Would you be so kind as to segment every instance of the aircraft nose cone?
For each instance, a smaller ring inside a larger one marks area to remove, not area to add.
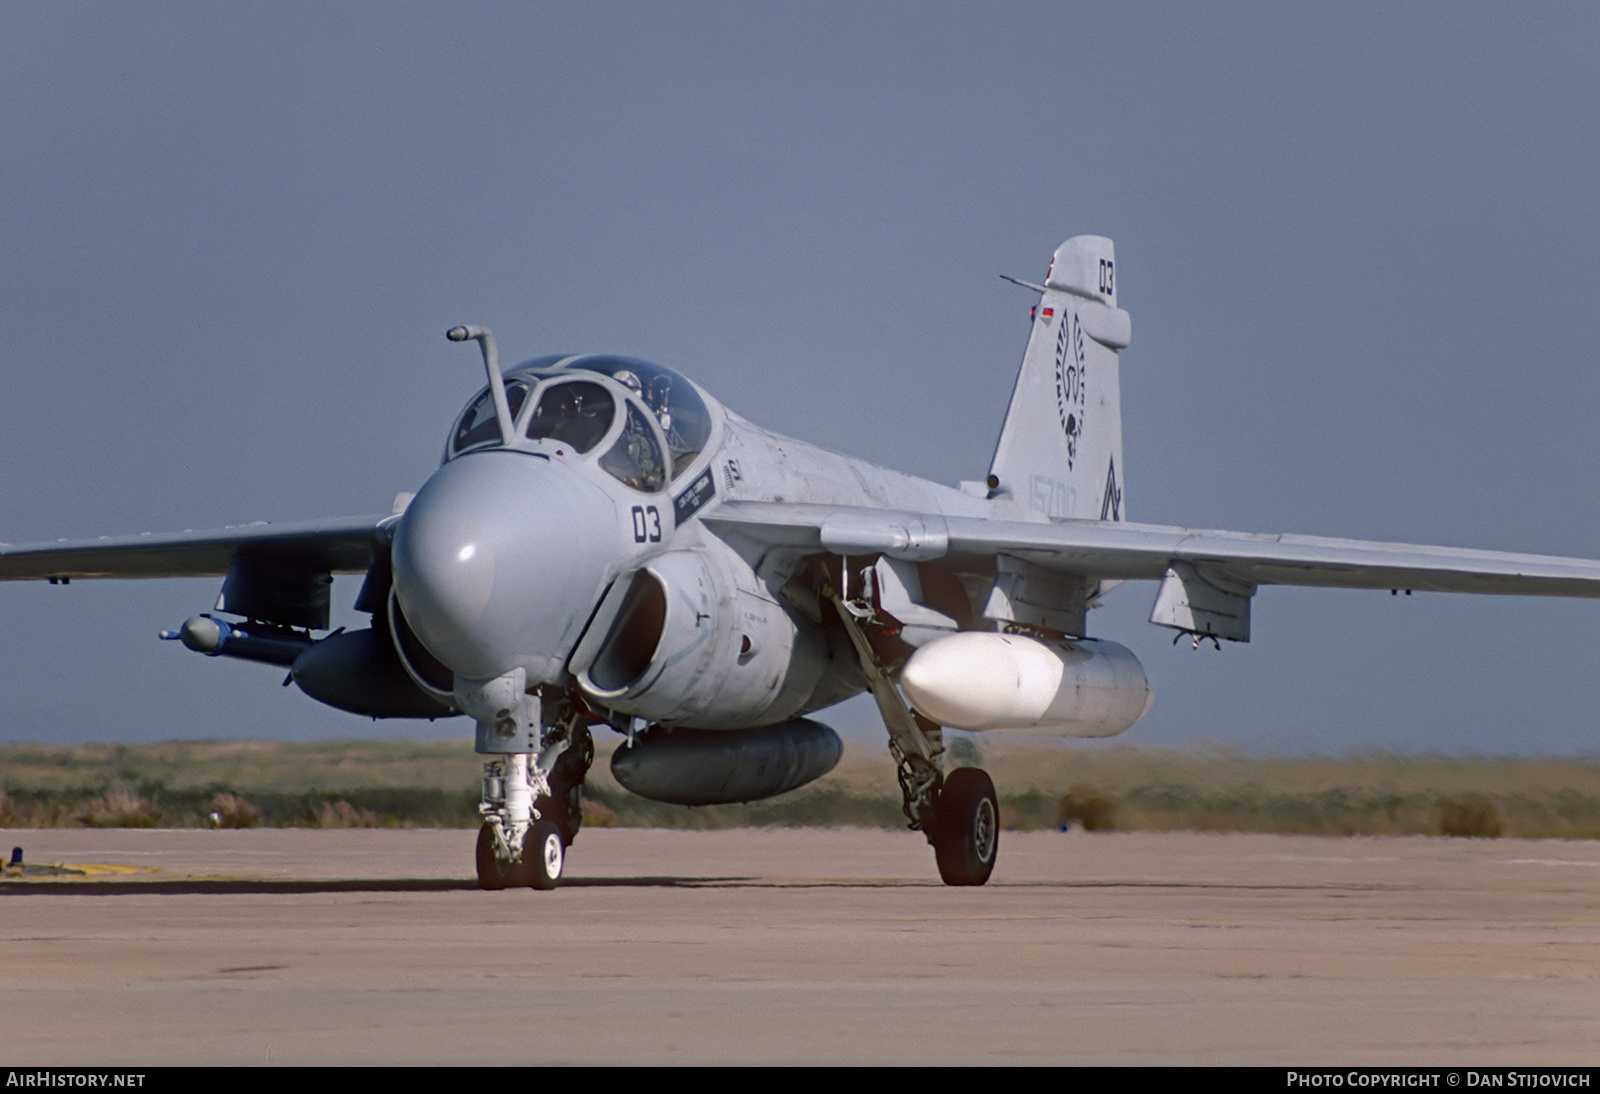
[[[490,452],[466,455],[443,465],[415,496],[397,525],[392,551],[395,597],[414,633],[430,653],[459,676],[481,681],[522,666],[530,683],[556,681],[603,588],[619,549],[615,508],[605,493],[569,467],[522,453]]]
[[[396,535],[396,553],[405,559],[396,565],[406,573],[401,601],[414,626],[430,647],[447,644],[464,637],[479,621],[492,596],[495,573],[495,543],[487,531],[472,518],[471,511],[453,503],[437,502],[420,506],[420,512],[406,514]],[[452,496],[451,502],[463,500]]]

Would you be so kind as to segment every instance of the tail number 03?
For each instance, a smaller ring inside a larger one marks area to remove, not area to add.
[[[662,526],[659,512],[656,506],[633,506],[631,510],[634,542],[639,543],[659,543],[662,538]]]

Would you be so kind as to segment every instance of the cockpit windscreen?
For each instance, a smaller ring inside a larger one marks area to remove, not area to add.
[[[608,431],[614,416],[615,404],[611,394],[598,382],[576,380],[550,384],[543,389],[525,428],[525,435],[530,439],[550,438],[571,444],[579,453],[587,453],[600,443]]]
[[[451,442],[450,450],[453,454],[487,442],[502,442],[492,392],[486,388],[461,417]],[[506,384],[506,395],[511,417],[515,418],[527,397],[528,391],[527,385],[519,381],[511,381]]]
[[[650,362],[633,358],[597,355],[580,357],[569,361],[565,367],[602,373],[611,377],[637,393],[659,421],[671,449],[672,474],[674,478],[689,466],[709,442],[711,431],[711,416],[703,400],[689,380],[674,371]]]
[[[659,444],[644,415],[631,403],[626,407],[627,417],[622,434],[611,448],[599,461],[603,470],[632,488],[646,492],[656,492],[662,488],[666,480],[664,463]]]

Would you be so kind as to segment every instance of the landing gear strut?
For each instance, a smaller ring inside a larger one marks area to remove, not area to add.
[[[541,729],[538,752],[509,752],[486,757],[481,812],[484,817],[476,847],[476,871],[480,887],[489,891],[521,886],[549,890],[558,886],[564,869],[566,849],[574,842],[581,823],[581,787],[594,755],[592,737],[579,712],[568,707],[562,720]]]
[[[997,799],[991,778],[979,768],[960,768],[944,776],[942,729],[909,708],[861,626],[876,621],[876,612],[869,600],[845,600],[833,589],[824,589],[824,598],[832,602],[856,651],[889,733],[889,750],[896,762],[904,809],[912,830],[922,830],[934,850],[941,879],[950,886],[983,885],[990,877],[997,857],[999,824]]]

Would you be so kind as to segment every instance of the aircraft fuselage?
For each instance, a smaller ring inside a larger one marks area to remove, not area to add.
[[[988,501],[763,430],[739,417],[675,373],[631,359],[582,357],[533,362],[505,373],[517,410],[509,443],[494,429],[473,437],[475,409],[486,409],[493,393],[486,388],[464,412],[441,466],[411,501],[394,526],[392,560],[396,601],[417,640],[452,674],[449,698],[473,714],[483,686],[519,674],[525,691],[577,682],[599,708],[659,724],[728,729],[768,725],[839,701],[867,686],[828,611],[817,604],[815,586],[791,599],[780,595],[800,561],[799,555],[713,534],[702,520],[724,503],[746,501],[978,516],[993,508]],[[609,421],[599,422],[594,404],[606,404]],[[442,678],[430,685],[443,698]]]

